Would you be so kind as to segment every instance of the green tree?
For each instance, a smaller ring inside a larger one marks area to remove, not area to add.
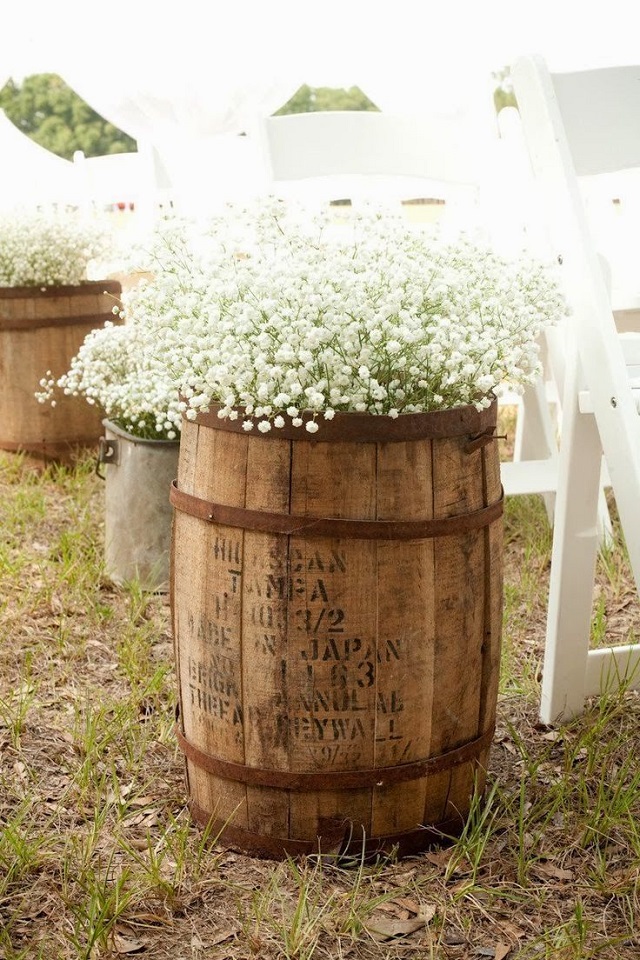
[[[505,107],[512,106],[517,108],[517,103],[513,88],[509,67],[505,67],[500,70],[493,73],[493,77],[497,84],[494,90],[494,103],[496,114]]]
[[[11,79],[0,91],[0,106],[9,118],[20,130],[42,146],[63,158],[72,159],[74,151],[81,150],[89,157],[117,153],[137,151],[136,142],[125,133],[109,123],[94,110],[56,74],[37,74],[25,78],[21,85]]]
[[[274,115],[282,115],[321,111],[344,110],[362,110],[377,111],[378,107],[355,85],[348,89],[323,87],[314,88],[304,83],[296,92]]]

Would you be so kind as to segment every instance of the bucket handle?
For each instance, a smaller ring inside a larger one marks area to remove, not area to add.
[[[118,443],[117,439],[109,439],[105,437],[99,437],[98,452],[95,465],[95,470],[96,474],[100,479],[105,480],[107,475],[100,472],[100,468],[101,464],[118,464]]]

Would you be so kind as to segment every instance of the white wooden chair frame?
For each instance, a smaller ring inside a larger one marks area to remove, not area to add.
[[[512,66],[512,76],[530,158],[554,251],[561,259],[565,288],[572,310],[564,346],[566,370],[562,403],[562,424],[546,642],[540,715],[545,723],[565,720],[583,711],[585,698],[615,689],[622,683],[640,687],[640,643],[589,650],[595,570],[598,545],[597,516],[603,451],[636,583],[640,588],[640,423],[633,379],[640,371],[640,349],[636,337],[626,342],[618,334],[602,267],[590,230],[580,190],[578,176],[640,166],[640,66],[551,75],[541,57],[522,57]]]

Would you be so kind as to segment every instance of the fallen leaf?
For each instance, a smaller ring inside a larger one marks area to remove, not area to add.
[[[173,926],[174,921],[163,914],[157,914],[150,912],[140,911],[129,916],[129,921],[134,922],[145,923],[154,925],[167,926]]]
[[[505,960],[509,953],[511,952],[512,948],[510,945],[502,944],[496,944],[494,958],[494,960]]]
[[[135,838],[135,837],[127,840],[128,845],[132,848],[138,851],[147,851],[149,848],[149,840],[142,838]]]
[[[89,646],[100,648],[107,651],[107,652],[111,653],[110,648],[106,644],[99,640],[95,638],[91,638],[86,641],[86,645]]]
[[[509,921],[500,919],[499,924],[500,930],[507,936],[515,940],[521,939],[526,934],[524,929]]]
[[[455,946],[461,945],[466,943],[466,937],[460,932],[454,929],[448,929],[443,936],[443,941],[446,945]]]
[[[436,913],[436,906],[433,904],[422,904],[419,909],[417,916],[418,919],[422,919],[426,925],[433,919]]]
[[[561,868],[556,866],[550,862],[545,862],[534,865],[536,866],[532,869],[537,873],[555,879],[566,881],[574,880],[574,871]]]
[[[417,917],[416,918],[405,920],[388,920],[384,918],[375,919],[366,925],[367,930],[377,939],[382,940],[390,940],[398,937],[402,937],[413,933],[425,926],[425,920]]]
[[[425,924],[429,923],[434,916],[436,911],[435,905],[431,904],[420,904],[416,901],[407,897],[398,897],[378,905],[377,910],[387,914],[391,914],[403,921],[411,919],[411,914],[415,915],[418,919],[422,920]]]
[[[114,948],[116,953],[125,955],[139,953],[146,950],[146,946],[143,941],[126,937],[116,933],[114,936]]]
[[[394,878],[397,884],[401,886],[409,883],[410,880],[414,878],[417,872],[416,868],[411,869],[411,870],[401,873],[396,874]]]
[[[237,926],[232,926],[232,927],[219,931],[212,936],[207,942],[207,946],[213,946],[224,942],[235,936],[240,928]]]
[[[139,813],[133,816],[126,816],[126,824],[128,828],[134,827],[139,824],[143,821],[145,817],[145,813]]]
[[[403,909],[417,915],[421,909],[420,905],[415,901],[407,897],[396,897],[390,902],[399,906]]]
[[[29,921],[34,921],[42,917],[47,916],[49,912],[41,905],[34,905],[24,911],[21,919]]]
[[[627,598],[612,606],[612,611],[617,613],[622,612],[626,610],[635,602],[635,597],[631,596]]]
[[[409,919],[411,912],[417,913],[417,911],[409,911],[402,907],[395,901],[386,901],[388,902],[378,904],[376,909],[383,913],[388,914],[400,919]]]
[[[438,852],[429,852],[425,854],[425,859],[431,863],[441,868],[447,867],[452,855],[450,850],[446,849]]]

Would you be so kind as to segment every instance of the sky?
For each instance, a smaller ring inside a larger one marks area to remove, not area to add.
[[[633,0],[510,0],[399,0],[386,4],[357,0],[317,0],[313,5],[296,0],[224,3],[219,0],[113,0],[101,6],[86,0],[22,0],[3,12],[0,36],[0,85],[9,75],[19,78],[33,72],[56,71],[102,114],[122,125],[123,105],[163,117],[169,123],[191,124],[195,133],[230,132],[250,107],[271,113],[305,81],[313,86],[360,86],[383,110],[424,111],[435,105],[451,110],[478,100],[492,82],[491,74],[524,54],[542,54],[552,70],[571,70],[639,61]]]

